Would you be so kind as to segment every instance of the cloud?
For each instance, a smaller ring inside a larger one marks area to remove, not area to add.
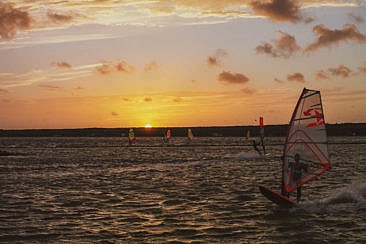
[[[250,6],[256,14],[259,14],[265,16],[274,21],[279,21],[298,22],[304,19],[303,18],[300,13],[300,6],[293,0],[272,0],[270,1],[253,1],[249,3]]]
[[[352,72],[353,71],[346,66],[344,65],[339,65],[338,67],[334,68],[328,68],[327,71],[322,70],[318,71],[317,71],[315,75],[318,80],[323,79],[330,79],[330,76],[340,77],[345,78],[349,77]]]
[[[149,62],[149,63],[145,65],[144,70],[147,72],[155,71],[158,70],[159,66],[159,65],[156,61],[153,61]]]
[[[174,102],[178,103],[183,101],[184,100],[180,97],[177,97],[173,99],[173,103]]]
[[[297,45],[295,37],[288,34],[282,31],[278,31],[280,34],[280,38],[277,40],[273,41],[274,45],[274,47],[272,44],[268,43],[267,42],[263,44],[256,47],[256,52],[259,53],[267,54],[275,58],[279,57],[288,58],[294,53],[300,50],[301,48]]]
[[[79,86],[78,86],[73,89],[75,90],[84,90],[86,88]]]
[[[113,72],[132,73],[135,69],[133,66],[122,60],[118,60],[116,61],[109,61],[104,63],[100,66],[96,68],[96,71],[101,74],[108,74]]]
[[[152,98],[151,97],[147,97],[143,99],[145,100],[143,101],[148,102],[152,102]]]
[[[248,82],[249,80],[249,78],[244,75],[240,73],[232,73],[228,71],[222,71],[218,76],[218,80],[222,82],[224,84],[244,84]]]
[[[351,13],[350,12],[349,17],[357,23],[359,24],[364,23],[364,18],[361,16],[357,15],[353,13]]]
[[[44,84],[39,85],[37,86],[40,87],[46,90],[52,91],[56,91],[61,89],[61,87],[52,85]]]
[[[287,79],[288,81],[293,82],[305,83],[305,80],[304,75],[298,72],[295,73],[287,75]]]
[[[4,89],[1,89],[0,87],[0,93],[7,93],[8,91]]]
[[[244,88],[240,90],[242,91],[242,92],[248,95],[252,95],[252,94],[256,93],[256,90],[251,88]]]
[[[349,41],[366,42],[366,35],[360,33],[356,26],[351,24],[347,24],[340,29],[336,29],[332,30],[327,28],[323,25],[317,25],[313,27],[313,31],[318,38],[315,42],[307,46],[305,49],[306,52],[314,51],[320,48],[330,46],[334,44],[337,44],[342,41]]]
[[[347,67],[343,65],[340,65],[336,68],[329,68],[328,71],[334,76],[339,76],[344,78],[349,77],[349,76],[351,72],[351,70]]]
[[[69,23],[73,21],[76,15],[74,14],[63,14],[57,13],[50,11],[47,12],[47,17],[50,22],[57,24],[64,24]]]
[[[9,3],[4,3],[0,2],[0,35],[2,39],[7,40],[11,40],[16,35],[17,31],[30,29],[33,23],[33,20],[29,13],[24,11],[20,9],[15,8],[13,4]]]
[[[120,115],[118,114],[120,113],[118,113],[114,111],[113,112],[112,110],[111,115],[115,117]]]
[[[323,79],[329,79],[329,77],[327,73],[323,70],[319,70],[321,71],[317,71],[315,75],[316,79],[320,80]]]
[[[73,66],[69,63],[64,61],[59,61],[61,62],[53,62],[52,65],[57,67],[62,68],[71,69],[72,67]]]
[[[275,78],[274,81],[278,83],[282,83],[280,84],[284,83],[284,81],[277,78]]]
[[[121,99],[125,102],[129,102],[131,100],[128,98],[123,98]]]
[[[221,49],[217,49],[214,54],[214,55],[208,57],[207,62],[208,65],[212,66],[216,66],[220,67],[222,65],[221,62],[221,58],[227,55],[228,54],[225,50]]]

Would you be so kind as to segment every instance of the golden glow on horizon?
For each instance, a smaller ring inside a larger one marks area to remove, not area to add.
[[[145,128],[152,128],[151,124],[147,124],[146,123]]]

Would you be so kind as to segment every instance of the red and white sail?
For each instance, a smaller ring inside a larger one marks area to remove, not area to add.
[[[327,145],[328,144],[327,139],[324,116],[321,98],[320,91],[310,90],[304,88],[295,108],[290,122],[283,153],[283,170],[282,174],[283,180],[282,194],[287,194],[296,189],[303,184],[312,180],[328,170],[330,166]],[[302,171],[301,176],[297,180],[294,176],[294,171],[295,155],[298,154],[300,158],[300,163],[306,166],[306,170]]]

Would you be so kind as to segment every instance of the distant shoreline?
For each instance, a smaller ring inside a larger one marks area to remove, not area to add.
[[[168,128],[170,128],[172,132],[172,136],[181,137],[186,137],[188,128],[192,129],[194,136],[201,137],[245,137],[247,130],[250,130],[250,136],[255,137],[259,135],[259,126],[211,126],[207,127],[164,127],[143,128],[145,127],[133,128],[137,137],[158,137],[162,136],[162,131]],[[116,137],[127,136],[129,128],[81,128],[77,129],[36,129],[14,130],[0,130],[0,137]],[[366,136],[366,123],[344,123],[340,124],[327,124],[326,127],[328,136]],[[268,137],[286,136],[288,125],[285,125],[265,125],[265,136]]]

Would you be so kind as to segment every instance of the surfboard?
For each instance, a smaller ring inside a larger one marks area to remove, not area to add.
[[[279,193],[268,188],[264,186],[260,185],[259,187],[260,191],[266,198],[275,203],[281,207],[286,208],[290,208],[295,206],[296,204],[295,202],[285,196],[284,196]]]

